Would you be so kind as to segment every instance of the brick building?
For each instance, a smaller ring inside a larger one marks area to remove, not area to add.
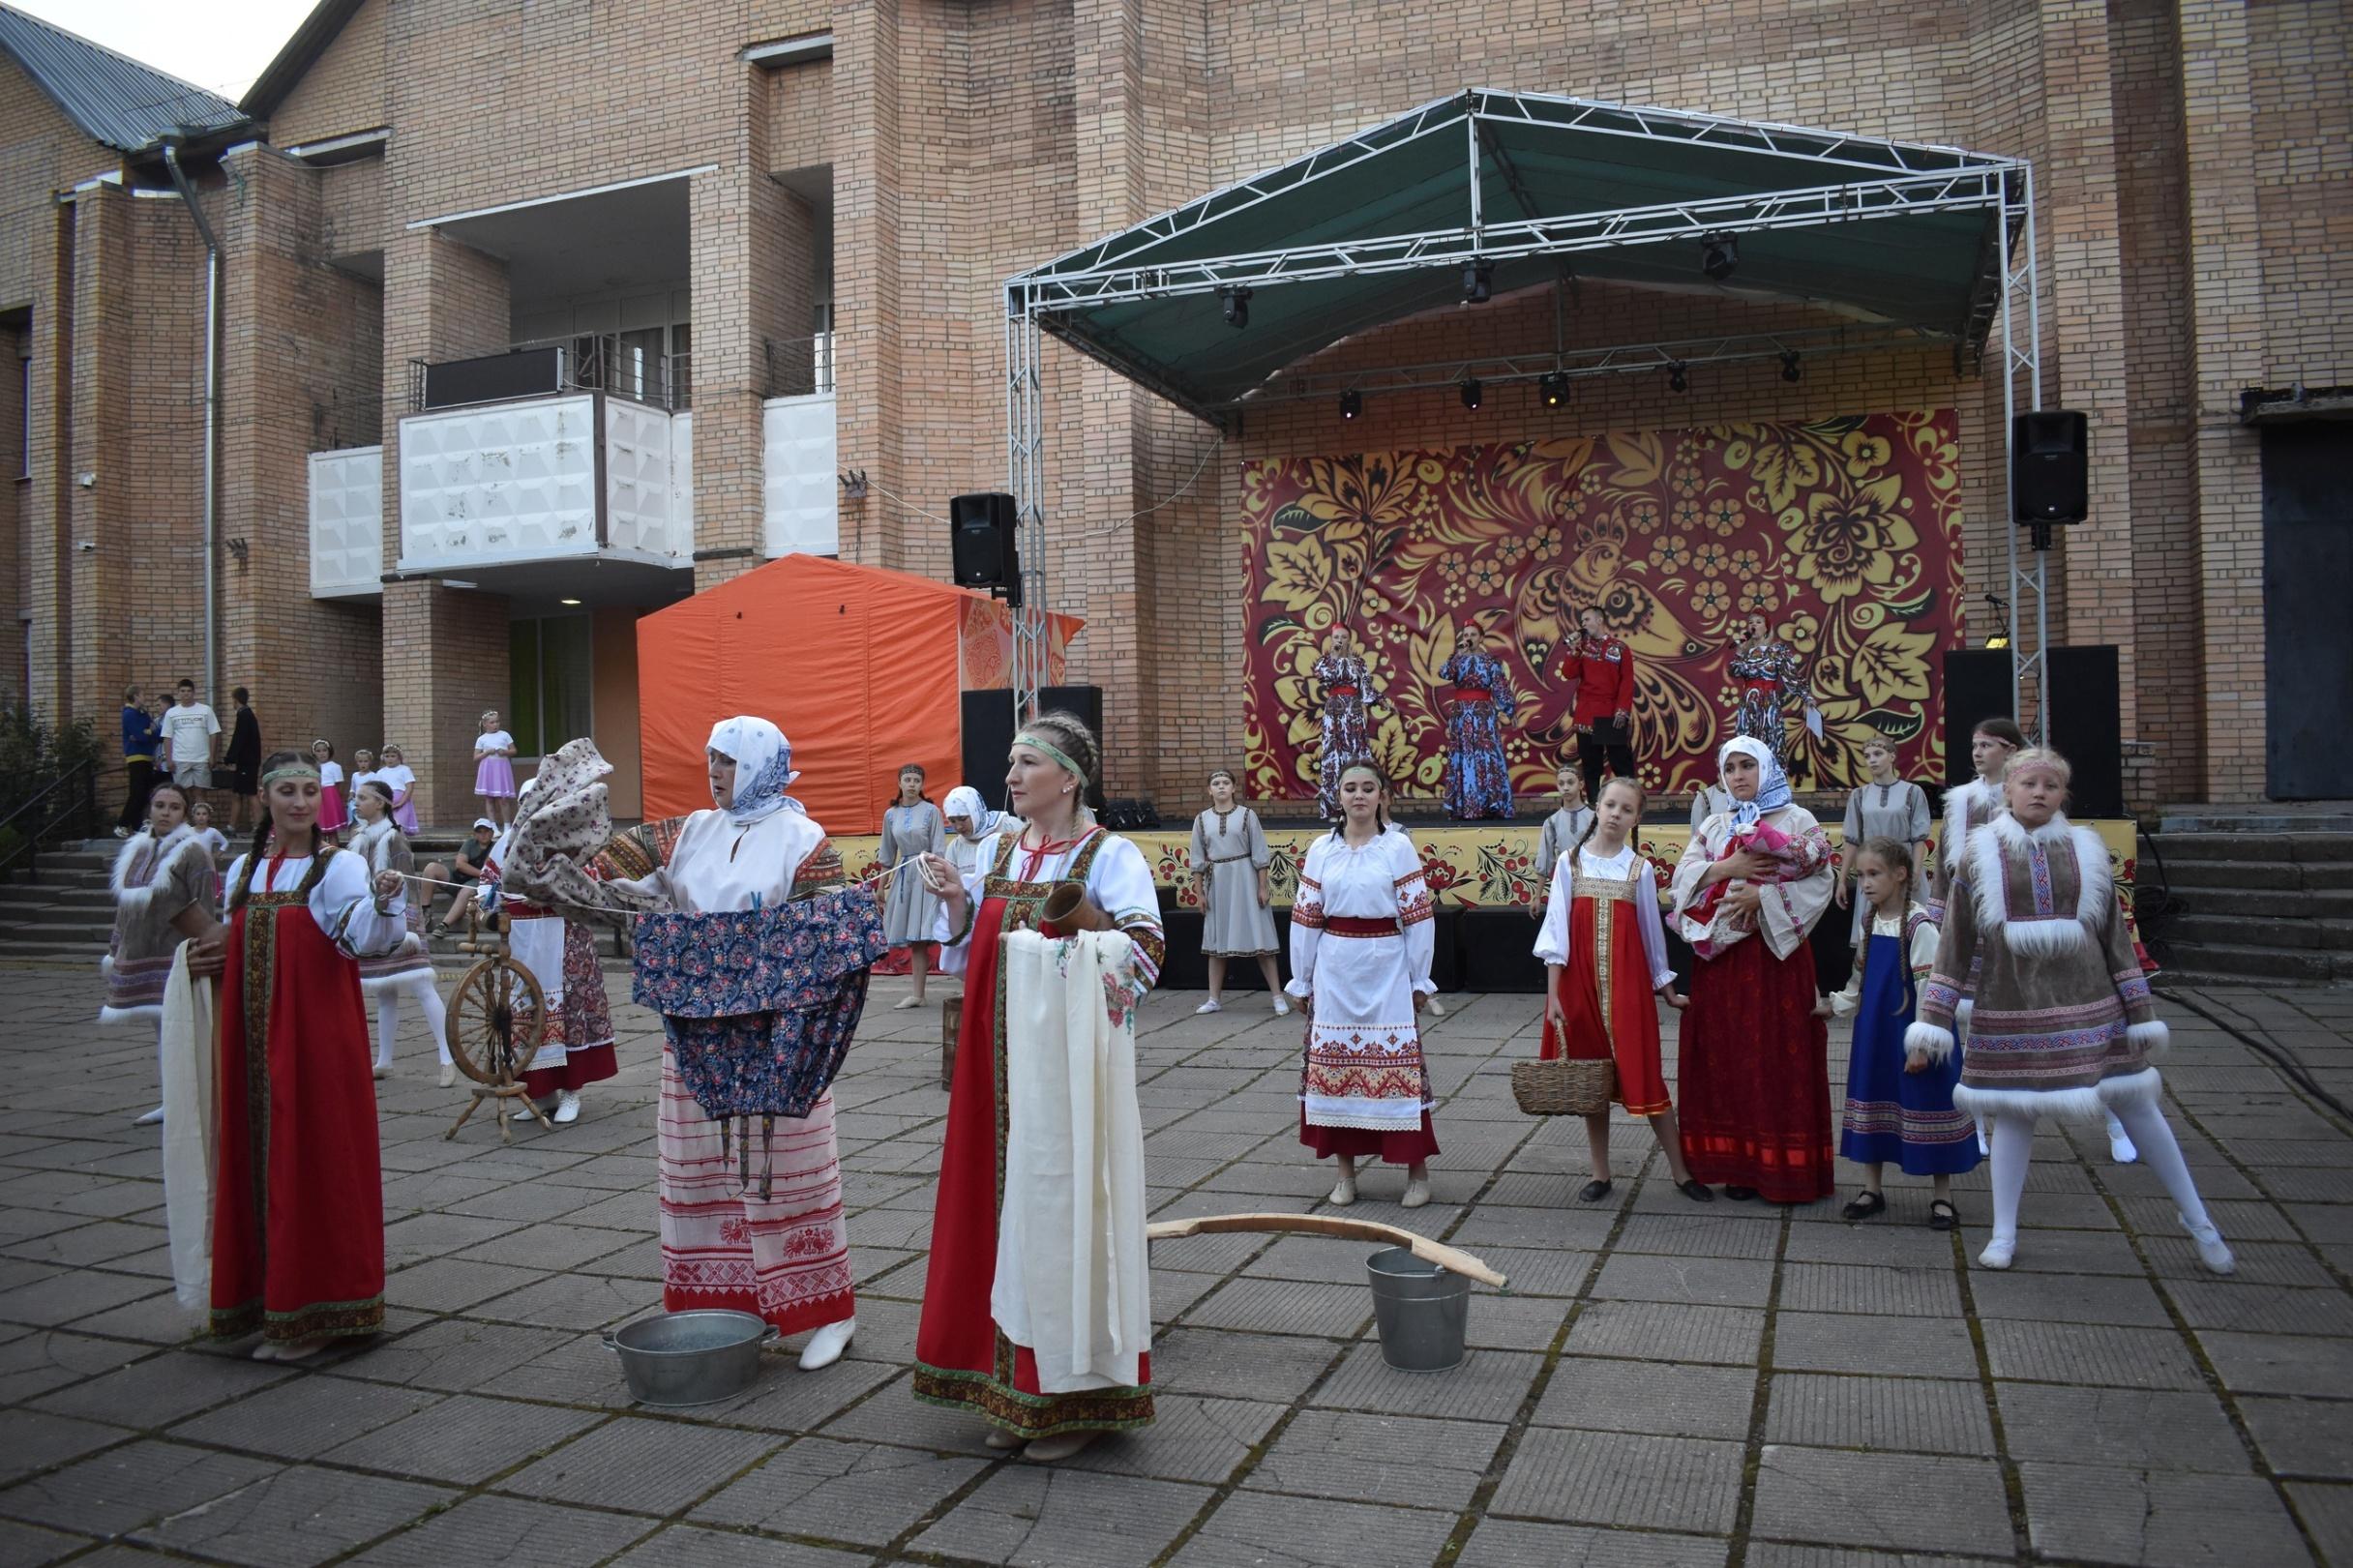
[[[622,767],[615,807],[635,804],[635,617],[791,548],[945,576],[944,497],[1004,483],[1003,279],[1059,252],[1468,85],[1560,93],[1975,148],[2035,165],[2045,401],[2091,415],[2093,515],[2051,558],[2053,641],[2118,645],[2134,802],[2314,793],[2310,733],[2340,728],[2353,619],[2287,592],[2349,547],[2339,425],[2310,422],[2353,377],[2353,147],[2343,0],[1840,0],[1839,4],[1470,5],[1038,0],[692,0],[628,13],[583,0],[325,0],[234,106],[0,7],[0,322],[25,371],[1,383],[0,444],[21,433],[20,477],[0,518],[0,590],[22,631],[0,683],[51,713],[110,715],[120,686],[195,671],[205,641],[203,488],[208,423],[218,470],[213,695],[250,683],[275,735],[403,744],[432,821],[468,816],[473,716],[498,706],[528,751],[587,729]],[[1372,399],[1352,429],[1325,399],[1273,404],[1227,436],[1052,342],[1044,366],[1054,606],[1086,616],[1072,675],[1104,686],[1113,791],[1189,800],[1206,769],[1240,756],[1241,572],[1231,538],[1244,462],[1258,458],[1949,405],[1960,410],[1970,591],[2000,590],[2000,392],[1946,350],[1831,358],[1792,384],[1770,363],[1721,369],[1680,394],[1637,376],[1551,411],[1519,395],[1468,410],[1449,389]],[[1722,292],[1592,285],[1579,295],[1572,343],[1661,341],[1789,325],[1803,310]],[[1373,326],[1325,352],[1319,369],[1468,358],[1552,342],[1550,297]],[[207,231],[219,249],[218,409],[206,401]],[[206,224],[174,190],[171,145]],[[852,500],[832,480],[847,468],[872,480]]]

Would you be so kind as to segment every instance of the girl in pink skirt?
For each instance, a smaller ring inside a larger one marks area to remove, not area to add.
[[[341,843],[343,831],[349,821],[341,786],[343,781],[343,769],[334,759],[334,747],[322,737],[312,742],[311,752],[319,772],[320,794],[316,827],[319,833],[330,837],[331,842]]]
[[[513,735],[499,727],[498,710],[486,710],[480,717],[480,732],[474,745],[474,754],[477,761],[476,791],[482,802],[483,814],[502,827],[513,820],[517,785],[510,758],[517,754]]]

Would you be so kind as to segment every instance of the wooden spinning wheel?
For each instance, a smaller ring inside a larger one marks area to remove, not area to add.
[[[521,1080],[546,1038],[546,1006],[543,989],[530,970],[508,955],[498,934],[506,930],[506,916],[498,917],[494,933],[484,934],[479,907],[467,905],[467,931],[460,951],[480,956],[462,977],[448,1007],[447,1038],[454,1062],[473,1083],[471,1102],[444,1136],[451,1139],[486,1100],[493,1104],[502,1143],[511,1141],[510,1119],[504,1112],[504,1101],[520,1099],[546,1128],[553,1126],[530,1098]]]

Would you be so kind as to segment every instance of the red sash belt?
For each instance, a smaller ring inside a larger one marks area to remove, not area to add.
[[[1355,696],[1359,695],[1359,689],[1352,684],[1334,684],[1325,689],[1327,696]]]
[[[1378,937],[1398,935],[1402,928],[1395,919],[1385,919],[1352,917],[1327,917],[1324,929],[1327,935],[1355,937]]]
[[[1494,695],[1489,689],[1457,686],[1446,689],[1443,695],[1444,699],[1460,702],[1493,703]]]

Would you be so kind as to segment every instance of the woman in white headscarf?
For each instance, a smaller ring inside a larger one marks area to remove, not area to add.
[[[989,809],[981,792],[971,785],[960,785],[949,792],[942,808],[948,836],[943,855],[967,879],[978,874],[981,844],[999,834],[1019,832],[1024,825],[1008,814]]]
[[[1682,857],[1673,883],[1675,919],[1697,959],[1689,1004],[1681,1025],[1679,1080],[1683,1149],[1693,1179],[1723,1184],[1729,1198],[1807,1203],[1832,1195],[1834,1180],[1825,1022],[1817,1015],[1815,972],[1807,937],[1832,898],[1834,874],[1828,837],[1810,813],[1793,804],[1781,765],[1766,743],[1744,735],[1727,742],[1718,753],[1719,779],[1733,806],[1707,818]]]
[[[805,1371],[838,1361],[855,1332],[854,1304],[831,1096],[821,1095],[806,1118],[777,1118],[761,1181],[747,1186],[722,1122],[708,1117],[684,1085],[673,1050],[664,1045],[658,1114],[659,1220],[666,1307],[672,1311],[723,1308],[754,1313],[788,1334],[816,1329],[799,1359]],[[677,830],[665,862],[622,886],[687,914],[764,909],[841,882],[841,861],[823,831],[786,791],[795,778],[788,738],[767,720],[744,715],[715,725],[705,749],[713,809],[693,813]]]

